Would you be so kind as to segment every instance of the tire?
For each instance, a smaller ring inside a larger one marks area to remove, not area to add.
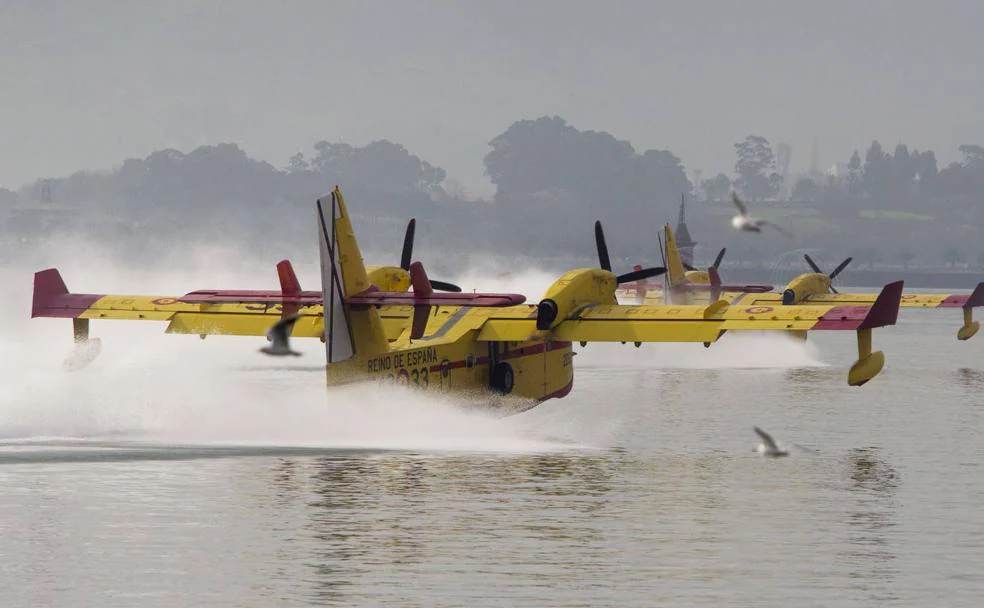
[[[514,375],[513,370],[508,363],[500,362],[493,368],[490,379],[490,387],[493,392],[505,395],[512,392],[514,384]]]

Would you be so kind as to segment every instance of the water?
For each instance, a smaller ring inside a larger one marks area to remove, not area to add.
[[[86,370],[67,374],[60,364],[71,343],[69,323],[55,320],[6,321],[0,400],[0,605],[11,606],[462,606],[849,606],[978,605],[984,586],[984,529],[981,428],[984,423],[984,337],[957,343],[958,311],[904,311],[901,325],[875,332],[875,347],[886,351],[883,374],[861,389],[846,386],[847,366],[855,359],[853,335],[816,334],[806,345],[771,337],[727,338],[707,351],[699,345],[590,345],[578,355],[572,395],[508,419],[491,419],[415,393],[353,388],[325,391],[315,343],[291,367],[261,357],[250,339],[164,336],[156,323],[102,323],[92,327],[104,340],[103,354]],[[753,424],[810,449],[783,459],[766,459],[754,453]],[[24,313],[21,293],[6,318]]]

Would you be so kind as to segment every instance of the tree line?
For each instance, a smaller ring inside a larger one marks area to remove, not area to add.
[[[734,144],[736,162],[730,175],[722,172],[694,184],[688,176],[682,160],[667,149],[636,150],[631,143],[603,131],[579,130],[557,116],[517,121],[491,140],[483,165],[496,191],[491,201],[467,198],[441,167],[428,163],[399,144],[383,140],[360,146],[322,140],[311,151],[295,153],[281,168],[250,156],[233,142],[197,148],[187,153],[170,149],[127,160],[114,169],[39,180],[15,192],[0,189],[0,211],[33,205],[44,186],[55,202],[75,206],[87,217],[105,217],[113,221],[74,223],[73,230],[114,230],[109,236],[120,239],[203,239],[219,235],[256,246],[310,241],[310,201],[339,183],[355,206],[360,232],[371,246],[396,249],[404,221],[412,215],[435,233],[427,243],[471,255],[521,253],[543,257],[593,257],[592,221],[604,221],[614,256],[659,263],[654,237],[661,223],[675,221],[681,195],[691,202],[688,215],[693,235],[711,252],[726,244],[735,259],[766,261],[783,250],[798,247],[853,252],[869,265],[888,263],[984,264],[984,247],[978,244],[975,228],[984,217],[984,148],[970,144],[960,146],[961,160],[939,169],[934,152],[913,150],[900,143],[889,153],[877,141],[827,172],[789,178],[793,183],[784,184],[775,149],[765,137],[753,134]],[[798,234],[795,244],[771,238],[738,239],[727,226],[729,190],[735,189]],[[21,213],[7,216],[7,236],[44,233],[36,217]]]

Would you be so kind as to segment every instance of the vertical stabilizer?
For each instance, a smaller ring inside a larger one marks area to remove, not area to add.
[[[388,350],[388,345],[377,310],[370,306],[353,307],[344,303],[347,297],[366,291],[370,286],[364,264],[340,190],[336,188],[330,195],[317,200],[320,241],[320,254],[325,315],[325,339],[327,360],[329,364],[347,360],[355,355],[372,356]]]
[[[666,256],[667,279],[668,285],[671,289],[678,287],[686,282],[686,270],[682,262],[670,224],[665,224],[664,229]]]

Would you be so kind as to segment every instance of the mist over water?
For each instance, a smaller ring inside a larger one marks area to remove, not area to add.
[[[49,264],[58,267],[72,292],[177,295],[201,288],[278,289],[273,260],[257,260],[230,249],[202,247],[190,255],[170,255],[153,268],[135,268],[108,256],[97,247],[61,242],[47,249],[39,265],[2,268],[0,278],[9,287],[0,307],[0,330],[4,334],[0,355],[5,380],[0,387],[0,436],[8,439],[43,438],[90,438],[181,443],[379,448],[386,449],[493,451],[538,451],[572,447],[572,443],[538,439],[514,421],[461,410],[455,400],[398,388],[368,385],[326,388],[323,373],[323,345],[317,341],[297,340],[294,345],[305,355],[286,361],[265,357],[257,352],[264,338],[164,335],[164,322],[93,321],[91,332],[103,341],[103,351],[90,366],[75,372],[66,371],[62,363],[73,347],[71,323],[66,319],[29,319],[33,272]],[[302,285],[311,290],[319,288],[316,262],[296,264]]]
[[[295,347],[305,355],[287,362],[258,354],[263,338],[165,335],[163,322],[94,321],[91,334],[103,341],[102,353],[85,369],[67,372],[63,362],[74,347],[69,319],[29,319],[33,271],[56,266],[72,292],[175,295],[198,289],[278,289],[274,262],[222,245],[201,245],[165,254],[151,267],[131,264],[96,244],[70,239],[54,240],[33,259],[0,269],[0,278],[8,290],[0,305],[0,329],[3,333],[0,358],[6,380],[0,387],[0,436],[10,442],[53,438],[177,444],[480,451],[546,451],[605,445],[609,435],[580,428],[537,428],[537,416],[499,418],[463,408],[457,399],[375,385],[324,387],[322,344],[309,340],[295,340]],[[578,349],[578,367],[653,369],[812,366],[820,365],[813,347],[774,336],[729,336],[708,350],[693,344],[646,344],[641,349],[619,344],[594,344]],[[557,276],[537,270],[517,272],[505,267],[466,271],[452,278],[466,290],[520,292],[534,303]],[[304,289],[320,288],[318,261],[316,257],[292,260]],[[384,253],[366,255],[369,263],[392,263]]]

